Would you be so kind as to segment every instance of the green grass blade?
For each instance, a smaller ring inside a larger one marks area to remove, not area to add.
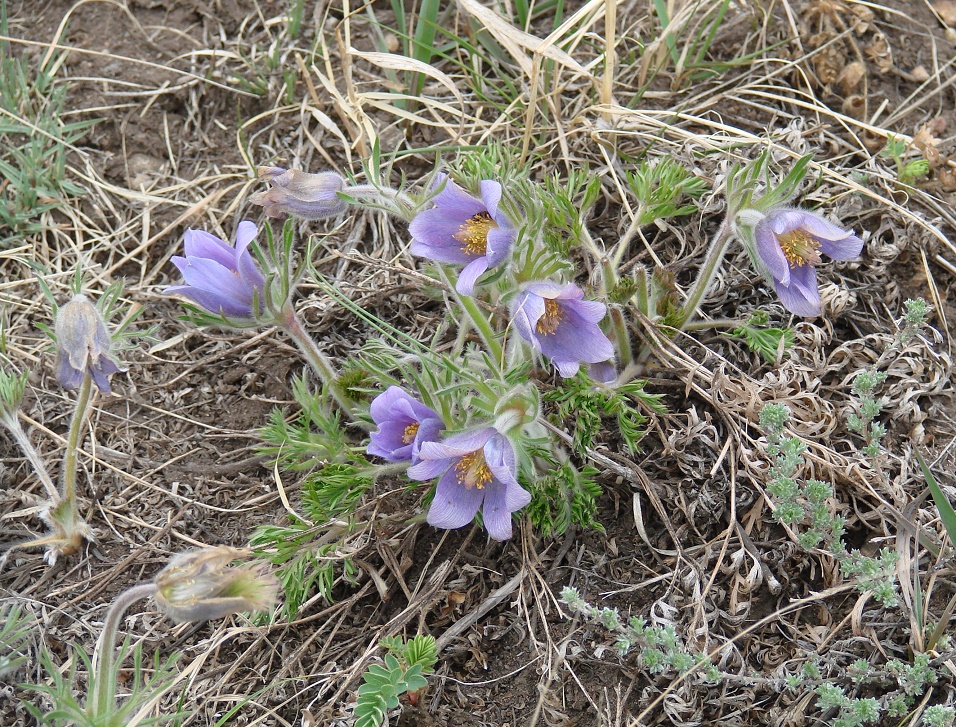
[[[920,452],[915,449],[915,453],[945,528],[950,537],[952,543],[956,544],[956,512],[940,488]]]

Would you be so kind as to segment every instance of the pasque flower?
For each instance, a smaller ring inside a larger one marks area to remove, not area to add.
[[[254,194],[248,199],[252,204],[262,206],[269,217],[281,217],[287,215],[312,220],[332,217],[343,211],[348,204],[336,194],[344,189],[345,183],[343,178],[335,172],[308,173],[297,170],[278,167],[259,167],[258,177],[268,182],[273,186],[269,190]]]
[[[573,283],[562,285],[550,282],[535,282],[527,285],[516,297],[512,305],[512,314],[515,327],[521,336],[531,344],[534,349],[551,359],[563,378],[576,375],[581,363],[604,364],[614,356],[614,346],[597,324],[606,315],[606,306],[600,302],[583,300],[584,293]],[[601,380],[609,379],[604,366],[601,370]]]
[[[438,414],[399,387],[391,386],[372,401],[370,411],[373,420],[378,426],[378,430],[371,433],[367,450],[369,454],[381,457],[391,462],[410,461],[414,464],[419,461],[419,451],[424,442],[437,440],[439,434],[444,428],[444,424]]]
[[[211,234],[201,230],[187,230],[184,237],[185,257],[173,256],[172,261],[182,273],[185,284],[167,288],[164,293],[183,295],[212,313],[236,319],[252,319],[254,315],[252,308],[254,298],[258,296],[260,310],[256,313],[261,313],[264,278],[247,248],[257,234],[255,223],[244,221],[239,224],[234,247]]]
[[[755,261],[763,274],[771,281],[784,307],[796,315],[808,317],[818,316],[821,312],[820,297],[816,279],[815,265],[821,262],[821,252],[833,260],[846,260],[858,257],[863,249],[863,241],[852,232],[835,225],[816,213],[796,208],[776,208],[759,218],[753,226],[753,241],[756,254]],[[737,217],[746,219],[747,210]]]
[[[440,442],[423,442],[419,454],[420,462],[409,468],[408,474],[412,479],[427,480],[440,475],[435,494],[427,515],[427,522],[436,527],[450,529],[462,527],[473,520],[478,510],[482,510],[484,525],[494,540],[508,540],[512,534],[512,514],[530,503],[531,495],[521,487],[516,478],[516,456],[511,441],[493,427],[489,427],[448,437]]]
[[[57,341],[56,377],[61,386],[68,390],[78,389],[88,373],[95,384],[102,393],[110,393],[109,376],[123,370],[110,354],[111,338],[101,312],[86,296],[80,293],[76,295],[58,310],[54,328]]]
[[[461,295],[473,296],[475,282],[484,272],[505,260],[516,237],[513,222],[498,208],[502,193],[501,183],[491,180],[484,180],[480,182],[481,199],[473,198],[443,174],[438,177],[437,183],[445,186],[433,199],[435,207],[421,212],[411,221],[409,228],[413,241],[410,249],[413,254],[437,261],[465,265],[459,275],[456,288]]]

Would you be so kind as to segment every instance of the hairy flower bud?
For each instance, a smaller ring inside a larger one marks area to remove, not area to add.
[[[255,205],[262,206],[267,215],[274,218],[288,215],[310,220],[329,218],[338,214],[346,209],[347,203],[336,194],[342,191],[345,185],[344,179],[335,172],[308,173],[297,170],[278,167],[259,167],[258,176],[272,185],[269,190],[251,195],[250,202]]]
[[[123,370],[110,354],[111,338],[102,315],[98,308],[83,294],[76,294],[69,302],[59,308],[55,323],[57,346],[56,376],[59,383],[67,390],[77,389],[83,381],[84,376],[88,373],[101,392],[110,393],[110,385],[108,376]]]
[[[155,579],[156,592],[154,596],[158,609],[176,622],[195,622],[220,618],[233,613],[264,610],[276,602],[278,581],[260,565],[231,566],[232,561],[249,558],[249,551],[223,546],[176,554]]]

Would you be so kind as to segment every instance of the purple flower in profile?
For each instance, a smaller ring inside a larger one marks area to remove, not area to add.
[[[451,436],[440,442],[426,442],[422,444],[419,463],[409,468],[408,474],[412,479],[427,480],[440,475],[435,494],[427,515],[427,522],[436,527],[450,529],[462,527],[473,520],[478,510],[482,510],[484,525],[493,539],[500,541],[510,539],[512,532],[512,514],[530,503],[531,495],[521,487],[516,478],[516,456],[510,440],[492,427]]]
[[[261,206],[269,217],[281,217],[287,215],[309,220],[317,220],[335,216],[344,210],[348,204],[337,195],[344,189],[344,179],[335,172],[308,173],[293,169],[286,169],[279,167],[259,167],[258,176],[272,185],[269,190],[253,194],[249,199],[250,203]]]
[[[367,453],[395,462],[410,460],[414,464],[419,461],[419,452],[423,443],[436,440],[439,434],[444,428],[444,424],[438,414],[397,386],[391,386],[373,400],[370,408],[372,419],[378,426],[378,430],[371,433]]]
[[[254,297],[259,296],[259,313],[262,312],[262,297],[265,284],[264,278],[247,248],[258,232],[254,222],[242,221],[238,227],[235,247],[202,230],[187,230],[184,237],[185,257],[173,256],[172,261],[182,273],[185,284],[166,288],[165,294],[179,294],[193,301],[212,313],[235,319],[252,319],[254,315],[252,309]]]
[[[54,326],[57,350],[56,377],[61,386],[68,390],[78,389],[87,374],[91,376],[94,383],[101,392],[110,393],[111,389],[108,377],[123,370],[110,354],[111,338],[102,315],[98,308],[83,294],[76,294],[69,302],[59,308]]]
[[[410,222],[409,231],[413,239],[410,250],[413,254],[441,262],[466,265],[459,274],[456,289],[461,295],[472,296],[477,279],[488,269],[499,264],[506,258],[516,237],[513,222],[498,209],[503,190],[499,182],[484,179],[480,184],[481,200],[477,199],[466,193],[442,173],[437,180],[437,184],[445,183],[444,187],[433,199],[435,207],[421,212]]]
[[[754,225],[753,232],[756,252],[784,307],[796,315],[808,317],[819,316],[821,312],[820,297],[816,279],[815,265],[821,262],[820,252],[835,260],[848,260],[860,256],[864,242],[852,232],[835,225],[816,213],[794,208],[778,208],[770,211]]]
[[[608,380],[607,363],[614,355],[614,346],[597,324],[606,315],[606,306],[600,302],[583,300],[583,292],[574,284],[561,285],[549,282],[529,283],[515,299],[512,308],[514,324],[520,335],[531,344],[534,349],[551,359],[562,377],[568,378],[576,374],[581,363],[596,365],[600,380]]]

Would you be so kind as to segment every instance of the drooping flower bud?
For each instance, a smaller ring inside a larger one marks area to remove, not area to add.
[[[109,376],[123,370],[110,354],[111,338],[101,312],[85,295],[78,293],[67,303],[59,308],[55,323],[55,330],[57,349],[56,374],[58,382],[67,390],[79,389],[87,372],[99,390],[104,393],[110,393]]]
[[[254,194],[248,199],[252,204],[262,206],[269,217],[277,218],[288,215],[309,220],[323,219],[335,216],[346,209],[347,203],[336,194],[344,189],[345,181],[339,174],[330,171],[317,173],[308,173],[293,169],[286,169],[279,167],[259,167],[258,176],[272,185],[269,190]]]
[[[275,604],[279,582],[260,565],[232,566],[233,561],[249,558],[249,551],[223,546],[176,554],[154,580],[156,588],[154,598],[158,609],[176,622],[196,622],[220,618],[233,613],[264,610]]]

